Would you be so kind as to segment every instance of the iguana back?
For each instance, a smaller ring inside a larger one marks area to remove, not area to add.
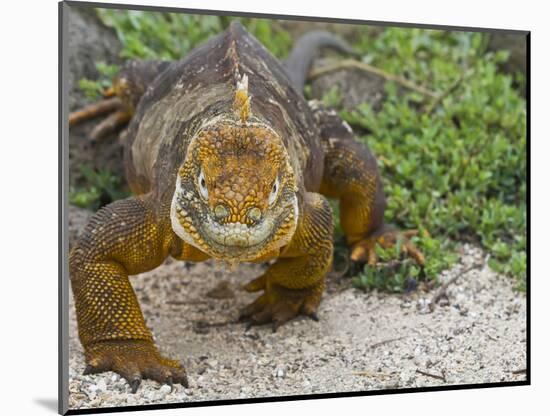
[[[308,105],[300,93],[292,85],[282,65],[255,39],[239,24],[239,23],[234,22],[227,31],[213,38],[179,61],[173,63],[160,75],[156,78],[141,99],[128,130],[125,143],[125,158],[128,180],[134,193],[143,193],[153,190],[161,195],[171,194],[174,188],[176,171],[183,161],[190,138],[203,125],[221,114],[232,111],[235,87],[239,77],[246,73],[248,77],[252,115],[269,124],[283,139],[299,182],[308,190],[317,190],[322,177],[323,157],[317,130]]]

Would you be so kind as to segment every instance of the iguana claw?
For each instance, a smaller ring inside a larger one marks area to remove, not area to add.
[[[315,287],[308,289],[296,289],[296,290],[273,286],[270,286],[270,288],[253,302],[240,311],[239,321],[248,321],[245,331],[249,330],[252,326],[272,323],[272,329],[275,333],[278,328],[287,322],[300,315],[305,315],[315,321],[319,321],[316,310],[320,301],[320,297],[318,292]]]
[[[425,262],[424,256],[410,240],[410,238],[418,234],[417,230],[398,231],[389,229],[380,234],[376,234],[356,242],[352,245],[350,258],[353,262],[360,263],[368,263],[369,266],[375,266],[378,260],[375,249],[377,244],[384,248],[388,248],[398,245],[397,241],[401,238],[400,250],[402,253],[412,257],[419,266],[423,266]]]
[[[92,365],[87,365],[82,374],[85,375],[93,374],[94,372],[94,367],[90,366]]]
[[[172,393],[174,389],[173,381],[172,377],[170,377],[166,380],[166,384],[170,386],[170,393]]]
[[[162,384],[168,384],[173,392],[175,382],[187,388],[188,382],[185,370],[178,361],[166,359],[160,355],[152,342],[143,340],[114,340],[99,342],[92,345],[86,350],[87,366],[83,374],[92,374],[110,370],[118,373],[127,380],[132,393],[136,393],[144,378],[154,380]]]
[[[131,390],[132,394],[135,394],[137,391],[141,383],[141,378],[136,378],[130,382]]]

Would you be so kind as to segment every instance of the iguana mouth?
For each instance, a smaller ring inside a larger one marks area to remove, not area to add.
[[[280,216],[273,218],[267,218],[257,225],[252,226],[238,222],[234,223],[219,224],[207,215],[201,222],[195,225],[190,225],[189,213],[178,202],[177,193],[172,201],[171,214],[172,229],[181,239],[217,259],[225,260],[249,261],[262,256],[267,251],[271,251],[287,244],[292,236],[297,223],[298,215],[298,203],[296,197],[292,202],[292,215]]]
[[[203,232],[212,240],[221,245],[232,247],[250,247],[258,246],[265,242],[273,232],[274,226],[273,221],[263,221],[259,224],[254,226],[249,226],[241,222],[223,224],[219,224],[213,221],[208,221],[202,225]]]

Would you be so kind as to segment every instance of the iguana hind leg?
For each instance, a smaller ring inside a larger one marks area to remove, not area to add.
[[[88,120],[102,115],[111,113],[114,111],[118,111],[123,105],[121,101],[118,97],[111,96],[111,97],[105,99],[70,113],[69,118],[69,126],[71,127],[79,124]]]
[[[240,318],[248,321],[252,324],[260,324],[272,322],[274,330],[291,319],[301,314],[317,319],[316,311],[321,300],[325,285],[325,277],[332,265],[332,214],[329,204],[323,196],[315,193],[305,193],[303,208],[300,211],[297,228],[291,241],[284,249],[277,260],[264,274],[247,284],[244,288],[250,292],[265,291],[262,295],[242,310]]]
[[[318,102],[310,102],[315,117],[320,127],[325,156],[323,179],[319,192],[327,197],[339,199],[340,207],[340,223],[351,250],[351,260],[362,263],[367,262],[371,265],[375,265],[377,261],[375,250],[377,244],[385,248],[395,245],[398,239],[402,240],[401,248],[404,253],[410,255],[420,265],[424,265],[424,257],[409,239],[416,234],[415,230],[401,232],[383,222],[386,202],[376,160],[366,145],[355,140],[351,128],[333,111],[325,110]]]
[[[71,284],[75,302],[79,336],[85,351],[87,366],[85,373],[93,373],[111,370],[120,374],[128,381],[134,393],[137,389],[142,378],[150,378],[162,383],[180,383],[187,386],[186,372],[179,362],[162,357],[153,342],[152,334],[146,325],[135,294],[127,276],[150,270],[159,265],[174,249],[175,245],[169,223],[158,222],[153,205],[146,196],[117,201],[104,207],[93,216],[76,245],[71,251],[69,261]]]
[[[128,123],[132,117],[139,100],[153,80],[170,65],[168,61],[149,60],[151,61],[127,61],[113,80],[113,86],[103,92],[105,99],[75,111],[69,115],[69,126],[72,127],[89,120],[104,115],[108,116],[96,125],[90,134],[92,140],[100,139],[110,133],[114,132]]]

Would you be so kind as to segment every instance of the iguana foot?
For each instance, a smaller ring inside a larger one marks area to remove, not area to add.
[[[94,127],[90,134],[91,140],[98,140],[113,132],[117,131],[121,127],[128,123],[132,116],[132,112],[126,108],[120,99],[116,97],[112,97],[103,100],[71,113],[69,116],[69,126],[74,126],[81,123],[99,116],[106,115],[104,119]]]
[[[90,132],[90,139],[96,140],[119,130],[129,122],[140,99],[155,78],[170,65],[169,61],[150,60],[146,61],[136,61],[130,60],[125,63],[113,80],[112,86],[102,92],[103,100],[71,113],[69,117],[69,126],[71,127],[88,120],[104,115],[107,116]]]
[[[316,312],[320,302],[323,290],[323,286],[322,282],[318,285],[312,288],[298,289],[291,289],[272,284],[267,289],[263,283],[264,277],[262,276],[246,284],[244,289],[250,292],[255,292],[263,289],[264,293],[253,302],[241,310],[239,321],[248,321],[248,328],[253,325],[260,325],[272,322],[272,328],[274,332],[282,325],[292,319],[302,314],[307,316],[316,321],[319,321]]]
[[[145,340],[114,340],[98,342],[87,347],[85,352],[87,365],[84,374],[93,374],[111,370],[119,374],[126,379],[130,386],[132,393],[136,392],[143,378],[154,380],[160,383],[167,384],[173,387],[173,383],[179,383],[188,388],[188,382],[185,370],[178,361],[167,359],[161,356],[153,343]]]
[[[116,97],[109,97],[70,113],[69,118],[69,126],[71,127],[86,121],[90,119],[94,118],[110,113],[119,109],[122,107],[122,103],[120,99]]]
[[[399,230],[386,230],[381,233],[375,233],[371,236],[353,243],[351,247],[351,253],[350,258],[353,262],[362,263],[367,263],[371,266],[375,266],[378,260],[375,249],[377,244],[384,248],[390,248],[398,244],[399,239],[401,242],[401,252],[413,258],[419,266],[423,266],[425,262],[424,256],[409,239],[418,234],[418,230],[400,231]]]

